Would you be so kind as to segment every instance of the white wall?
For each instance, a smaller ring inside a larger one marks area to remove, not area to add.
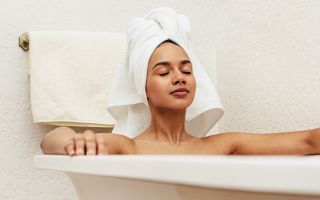
[[[304,0],[270,0],[266,1],[246,0],[231,1],[217,0],[213,10],[215,22],[214,28],[215,32],[218,93],[224,106],[225,114],[219,124],[219,132],[238,132],[269,133],[297,131],[318,128],[320,127],[320,1]]]
[[[51,171],[34,169],[32,166],[33,156],[42,153],[39,145],[44,135],[56,127],[33,124],[30,103],[28,68],[28,53],[23,51],[18,45],[18,37],[27,31],[58,30],[104,32],[108,31],[125,32],[126,25],[133,18],[142,16],[151,9],[162,6],[168,6],[189,17],[193,31],[193,39],[196,53],[217,89],[225,110],[225,115],[219,123],[219,132],[239,131],[261,133],[296,131],[320,127],[320,27],[320,1],[284,0],[265,1],[247,0],[220,0],[204,1],[166,0],[162,1],[138,0],[134,1],[128,0],[96,0],[92,1],[82,0],[72,1],[10,0],[1,0],[0,5],[0,194],[0,199],[77,199],[75,192],[68,178],[62,173]],[[94,128],[94,132],[111,132],[107,129]],[[209,134],[218,133],[217,125]],[[73,128],[80,132],[84,128]]]
[[[24,52],[18,45],[18,39],[24,32],[45,30],[54,31],[60,30],[102,32],[125,32],[127,24],[135,17],[141,17],[151,9],[162,6],[172,7],[177,13],[185,14],[189,17],[193,31],[193,40],[196,47],[195,51],[214,84],[216,84],[215,75],[213,13],[214,1],[204,1],[200,4],[195,0],[186,1],[178,0],[151,1],[147,0],[107,0],[76,0],[68,0],[64,1],[58,0],[47,1],[37,0],[1,0],[0,5],[0,181],[0,199],[77,199],[75,192],[68,178],[62,173],[51,171],[35,169],[32,165],[34,155],[41,154],[40,143],[44,135],[56,126],[49,126],[33,124],[30,101],[30,89],[28,73],[28,52]],[[111,132],[107,129],[94,128],[94,132]],[[217,133],[217,125],[211,132],[211,134]],[[84,131],[85,129],[75,128],[76,131]]]

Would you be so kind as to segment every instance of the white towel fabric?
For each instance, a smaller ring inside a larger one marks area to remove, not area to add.
[[[127,47],[121,61],[115,76],[109,97],[108,106],[108,111],[117,121],[113,133],[121,134],[131,138],[138,136],[148,128],[151,120],[151,116],[146,97],[145,88],[148,62],[153,52],[158,45],[165,40],[170,39],[177,43],[185,50],[193,65],[193,70],[196,81],[196,93],[194,101],[187,109],[185,125],[188,133],[196,137],[204,137],[223,115],[223,109],[219,98],[212,83],[193,51],[190,39],[190,26],[188,18],[184,15],[180,15],[170,8],[162,7],[150,11],[142,18],[135,18],[129,24],[127,30]]]
[[[30,64],[30,73],[31,105],[34,123],[41,124],[47,124],[63,126],[106,127],[113,127],[116,121],[110,116],[106,109],[107,105],[108,97],[116,70],[119,64],[126,45],[126,37],[125,33],[105,33],[91,32],[57,31],[53,32],[45,31],[29,32],[30,44],[29,56]]]

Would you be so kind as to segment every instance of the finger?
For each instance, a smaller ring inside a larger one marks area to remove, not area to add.
[[[83,134],[77,134],[75,137],[75,138],[76,150],[75,154],[78,155],[84,155],[84,145],[85,143]]]
[[[106,155],[108,154],[107,150],[107,146],[105,138],[102,136],[98,136],[96,137],[97,145],[97,155]]]
[[[75,141],[71,140],[70,141],[69,140],[65,146],[65,148],[66,154],[71,156],[71,157],[75,155],[75,148],[74,150],[75,147],[74,142]]]
[[[86,153],[86,155],[95,155],[96,153],[96,141],[95,136],[93,132],[86,132],[84,135],[85,139]]]
[[[91,130],[86,130],[83,132],[84,135],[89,134],[93,134],[94,136],[95,132]]]

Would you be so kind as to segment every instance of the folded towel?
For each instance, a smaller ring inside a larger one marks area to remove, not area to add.
[[[148,62],[153,52],[158,45],[165,40],[170,39],[179,44],[185,50],[193,65],[193,71],[196,81],[196,94],[193,103],[187,108],[186,119],[186,131],[190,134],[196,137],[204,137],[223,115],[223,109],[219,98],[212,83],[193,51],[190,39],[190,26],[188,18],[184,15],[180,15],[170,8],[163,7],[151,10],[142,18],[135,18],[129,24],[127,30],[127,46],[115,76],[109,97],[108,106],[108,111],[117,121],[113,132],[124,135],[131,138],[135,137],[143,132],[150,126],[151,116],[148,106],[145,89]]]
[[[108,97],[116,70],[119,64],[126,45],[126,37],[125,33],[110,33],[55,31],[55,32],[43,31],[37,32],[29,32],[30,44],[29,56],[30,64],[31,107],[33,116],[34,123],[41,124],[47,124],[63,126],[106,127],[114,127],[115,121],[106,110]]]

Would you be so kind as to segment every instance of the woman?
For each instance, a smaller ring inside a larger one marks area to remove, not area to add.
[[[135,63],[133,57],[138,62],[151,50],[150,57],[146,57],[147,62],[138,64],[121,72],[125,74],[132,73],[130,78],[135,77],[133,84],[137,84],[133,91],[137,90],[146,105],[135,110],[133,118],[146,108],[151,115],[140,115],[149,116],[148,127],[140,134],[132,138],[116,134],[95,133],[89,129],[82,133],[78,133],[67,127],[59,127],[48,133],[43,139],[41,146],[44,154],[77,155],[152,154],[225,155],[293,155],[316,154],[320,153],[320,128],[305,131],[269,134],[231,133],[225,133],[199,138],[186,132],[186,118],[188,113],[187,108],[193,106],[195,101],[214,94],[208,89],[208,94],[199,92],[199,87],[207,87],[202,80],[205,76],[199,76],[202,72],[198,62],[189,49],[187,33],[189,25],[185,17],[178,16],[171,8],[159,8],[151,11],[145,15],[144,19],[135,19],[129,24],[128,33],[128,50],[131,64]],[[121,127],[126,127],[129,122],[123,123],[120,116],[115,129],[123,135]],[[133,121],[130,130],[139,131],[140,123],[144,124],[143,120]],[[200,125],[193,130],[201,130],[202,124],[195,120],[194,126]],[[207,115],[203,110],[194,116]],[[213,126],[216,122],[207,125],[206,129]],[[128,114],[124,114],[122,119],[128,119]],[[173,38],[175,42],[162,38]],[[110,95],[116,95],[119,91],[112,93]],[[156,44],[154,49],[149,47]],[[117,78],[118,83],[123,79]],[[141,70],[145,64],[145,71]],[[140,77],[146,74],[146,78]],[[138,129],[132,129],[135,125]],[[129,87],[130,83],[124,86]],[[138,105],[136,100],[134,105]],[[107,111],[112,113],[112,109]],[[133,90],[131,88],[127,93]],[[209,107],[207,111],[213,108]],[[138,81],[146,81],[141,83]]]
[[[99,133],[95,134],[90,130],[78,134],[70,128],[66,127],[59,127],[48,133],[44,138],[42,142],[43,154],[82,155],[130,154],[183,154],[206,155],[285,155],[293,155],[316,154],[320,153],[320,128],[316,129],[304,131],[270,134],[232,133],[224,133],[201,138],[197,138],[188,134],[185,130],[185,121],[186,109],[193,101],[195,94],[196,83],[192,71],[192,64],[188,56],[182,48],[170,41],[164,41],[153,53],[150,59],[147,73],[146,92],[152,117],[151,123],[148,129],[138,136],[132,139],[122,135]]]

